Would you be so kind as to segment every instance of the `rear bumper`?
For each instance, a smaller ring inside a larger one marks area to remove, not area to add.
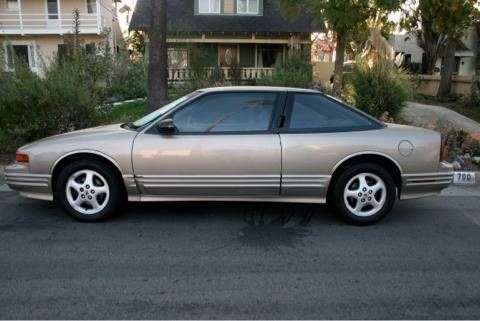
[[[450,185],[453,180],[453,167],[450,163],[444,162],[439,163],[439,171],[434,173],[406,174],[402,175],[402,186],[400,196],[401,200],[425,197],[436,195],[442,190]]]
[[[20,193],[20,195],[31,198],[45,200],[53,200],[53,195],[51,187],[51,175],[41,174],[33,174],[29,173],[28,165],[18,163],[14,163],[5,168],[5,182],[10,188]]]

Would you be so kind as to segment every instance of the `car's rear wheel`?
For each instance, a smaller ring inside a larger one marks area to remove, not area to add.
[[[362,225],[376,222],[383,218],[389,213],[393,206],[396,198],[396,188],[394,180],[388,172],[383,168],[374,164],[359,164],[346,169],[338,178],[334,187],[334,198],[335,206],[342,218],[350,223]]]
[[[79,220],[92,222],[104,219],[111,215],[118,207],[121,203],[123,198],[123,193],[115,173],[110,166],[99,162],[88,160],[80,160],[72,163],[63,168],[59,174],[56,189],[55,197],[60,204],[70,215]]]

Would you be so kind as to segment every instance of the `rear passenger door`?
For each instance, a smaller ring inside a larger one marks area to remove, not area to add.
[[[355,153],[355,148],[368,148],[368,141],[363,142],[359,138],[364,130],[378,129],[378,124],[374,123],[370,118],[334,99],[320,94],[304,92],[305,93],[289,93],[285,110],[285,124],[280,130],[282,149],[282,181],[281,194],[285,196],[292,196],[314,198],[325,198],[332,170],[337,163],[346,156]]]

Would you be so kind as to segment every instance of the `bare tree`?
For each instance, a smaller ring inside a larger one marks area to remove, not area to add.
[[[148,77],[148,93],[146,109],[145,113],[149,113],[159,108],[167,103],[168,79],[167,60],[167,44],[166,42],[167,30],[166,0],[151,0],[152,6],[150,23],[148,35],[149,35],[149,54]]]

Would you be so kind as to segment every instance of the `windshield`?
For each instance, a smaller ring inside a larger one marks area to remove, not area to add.
[[[189,99],[199,94],[199,92],[193,92],[174,101],[162,107],[151,113],[136,121],[132,123],[130,127],[137,128],[139,128],[151,123],[153,121],[168,112]]]

